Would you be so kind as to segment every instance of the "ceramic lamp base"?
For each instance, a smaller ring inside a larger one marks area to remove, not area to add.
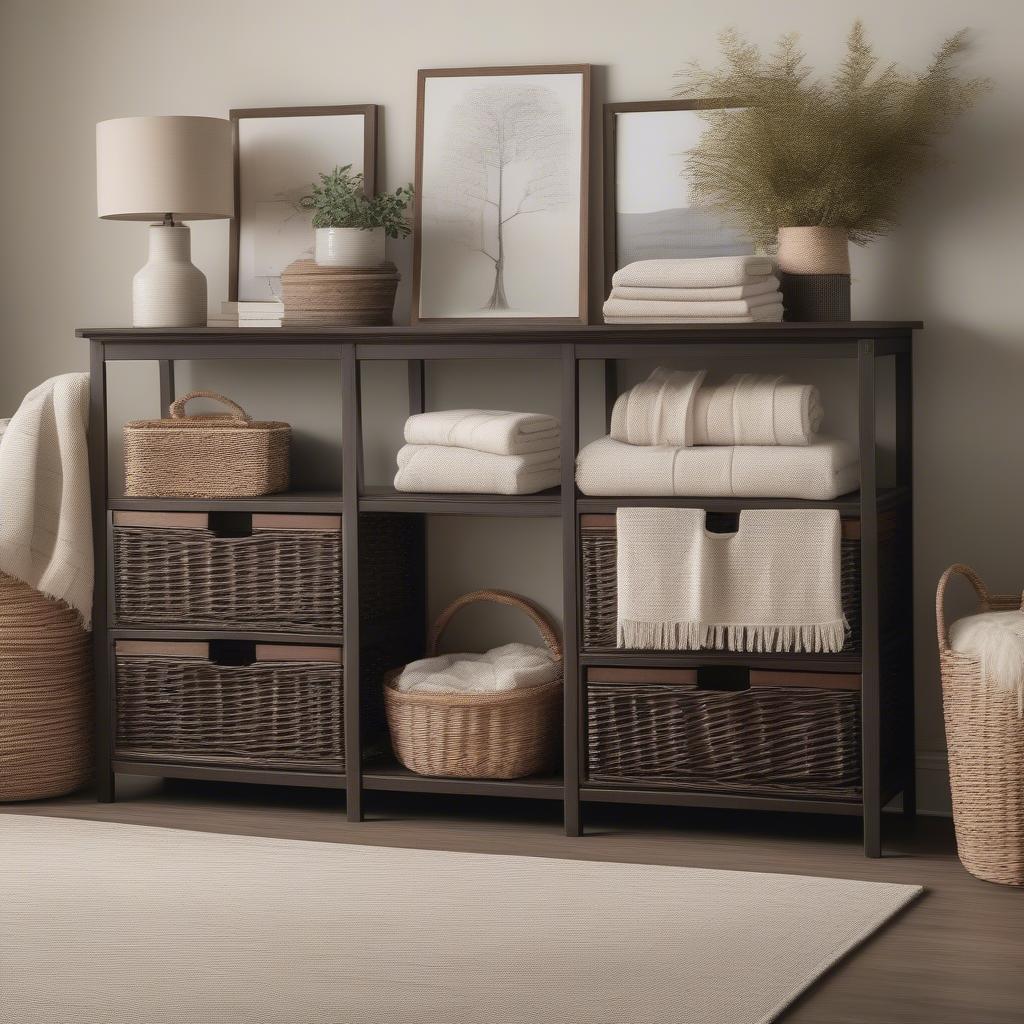
[[[149,227],[149,261],[133,278],[133,325],[137,327],[184,327],[207,326],[207,283],[204,274],[190,262],[190,229],[180,224],[160,224]]]

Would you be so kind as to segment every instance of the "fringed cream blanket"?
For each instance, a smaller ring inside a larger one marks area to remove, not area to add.
[[[692,419],[694,445],[808,445],[819,431],[824,415],[819,391],[815,386],[788,382],[783,375],[737,374],[721,385],[701,387],[696,394]]]
[[[617,513],[617,645],[622,648],[672,650],[722,649],[734,651],[832,653],[842,651],[846,634],[840,587],[840,517],[837,510],[742,510],[736,534],[712,534],[706,530],[706,513],[699,509],[620,508]]]

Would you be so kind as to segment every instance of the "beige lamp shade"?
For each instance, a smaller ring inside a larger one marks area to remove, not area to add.
[[[218,118],[186,116],[148,116],[113,119],[96,124],[98,216],[105,219],[159,221],[168,213],[181,220],[228,218],[234,215],[232,130],[230,121]]]

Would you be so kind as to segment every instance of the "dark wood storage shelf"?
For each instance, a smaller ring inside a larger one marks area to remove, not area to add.
[[[881,807],[900,793],[906,813],[914,813],[912,597],[911,593],[912,353],[915,320],[844,323],[634,325],[511,324],[360,328],[87,328],[75,332],[91,344],[90,453],[94,534],[97,565],[94,626],[97,709],[97,775],[100,800],[113,800],[117,772],[343,788],[348,817],[361,820],[365,794],[382,790],[446,794],[483,794],[562,801],[567,834],[582,833],[581,805],[597,801],[860,815],[867,855],[881,852]],[[550,517],[560,522],[564,636],[564,759],[560,776],[507,781],[420,777],[393,763],[363,765],[370,735],[381,728],[380,673],[421,655],[425,644],[425,516],[433,514],[508,517]],[[860,650],[837,655],[762,655],[737,652],[650,652],[585,650],[582,645],[581,516],[628,506],[700,507],[716,513],[748,508],[834,508],[860,520]],[[741,498],[583,496],[574,480],[580,417],[581,362],[602,362],[606,421],[618,388],[618,361],[675,358],[723,360],[740,370],[744,358],[820,358],[847,361],[857,385],[857,439],[861,455],[860,489],[831,501]],[[587,711],[583,700],[587,668],[601,666],[626,668],[724,666],[852,673],[860,675],[861,780],[859,801],[740,794],[590,783],[586,778]],[[173,401],[175,360],[319,360],[339,381],[342,426],[336,468],[341,484],[335,491],[298,491],[252,499],[174,499],[109,497],[107,463],[107,369],[109,362],[143,359],[159,363],[161,410]],[[345,774],[188,765],[117,757],[114,748],[115,701],[111,646],[119,637],[161,639],[234,639],[343,646],[344,748],[351,753]],[[111,512],[116,510],[329,513],[342,515],[343,634],[303,634],[117,626],[107,590],[113,579],[108,549]],[[408,494],[364,485],[360,363],[396,359],[407,362],[409,413],[425,411],[426,370],[434,360],[544,359],[544,373],[559,375],[561,432],[561,486],[537,495]],[[877,377],[892,370],[895,486],[883,486],[878,472]],[[373,536],[382,521],[403,527],[401,586],[374,573]],[[899,531],[895,558],[881,551],[879,536],[883,513],[885,529]]]
[[[539,776],[508,780],[478,779],[462,779],[419,775],[394,762],[383,765],[370,765],[363,768],[363,785],[366,789],[458,795],[477,795],[556,800],[564,799],[564,786],[561,776]]]

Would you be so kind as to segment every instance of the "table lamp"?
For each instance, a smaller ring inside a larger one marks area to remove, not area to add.
[[[230,218],[234,213],[232,124],[226,119],[186,116],[146,116],[107,120],[96,124],[98,217],[113,220],[157,221],[149,228],[149,259],[133,279],[133,325],[137,327],[172,327],[205,326],[207,321],[207,285],[205,275],[190,262],[190,231],[183,220]]]

